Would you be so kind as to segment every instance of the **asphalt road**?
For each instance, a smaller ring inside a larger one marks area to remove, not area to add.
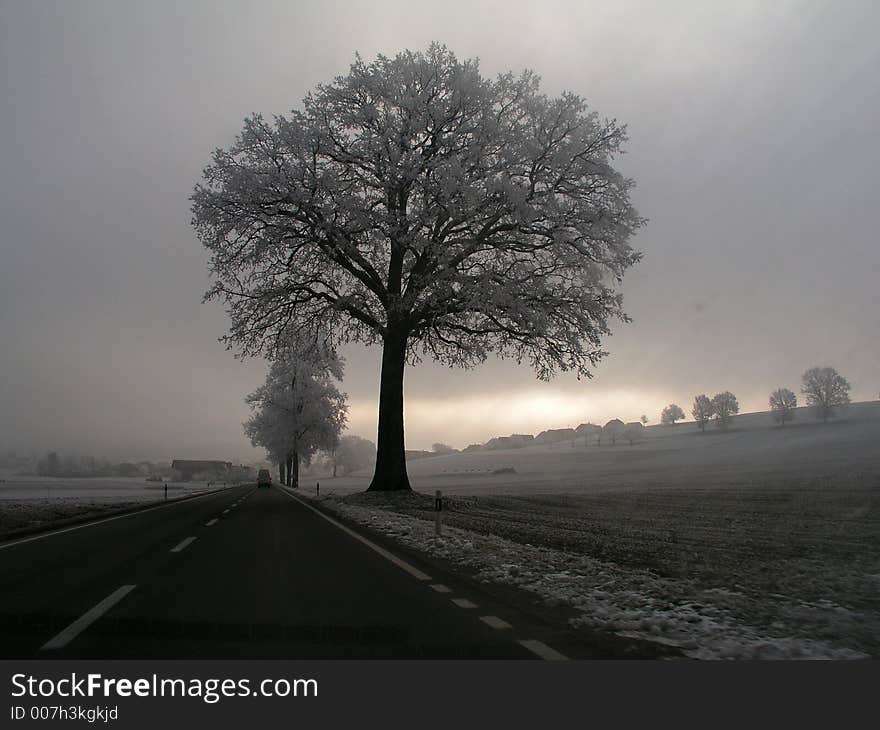
[[[430,658],[557,659],[563,657],[517,615],[426,567],[401,558],[320,513],[278,488],[260,488],[242,486],[120,517],[0,545],[0,656],[7,658]]]

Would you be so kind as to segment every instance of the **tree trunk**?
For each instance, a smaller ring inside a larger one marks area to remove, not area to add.
[[[286,458],[287,472],[287,477],[286,486],[290,487],[292,478],[293,468],[293,456],[289,453]]]
[[[298,488],[299,484],[299,455],[297,450],[294,450],[291,459],[291,466],[292,470],[291,481],[292,482],[291,486],[294,488]]]
[[[368,491],[390,491],[411,490],[406,468],[405,453],[403,399],[403,387],[407,334],[403,328],[390,327],[384,341],[380,385],[378,434],[377,435],[377,457],[374,475]]]
[[[278,465],[279,471],[279,482],[282,486],[286,483],[285,478],[285,464],[283,461]]]

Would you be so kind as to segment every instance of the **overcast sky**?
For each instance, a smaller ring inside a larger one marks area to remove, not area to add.
[[[200,302],[207,285],[206,254],[191,230],[188,198],[213,147],[228,146],[250,113],[287,113],[314,85],[346,71],[356,51],[368,58],[442,41],[461,57],[479,57],[484,74],[533,68],[550,95],[568,89],[585,96],[596,111],[629,124],[630,143],[620,169],[637,180],[634,203],[650,221],[633,242],[646,257],[624,280],[626,309],[633,319],[604,343],[611,353],[588,382],[565,377],[541,384],[527,367],[494,360],[473,371],[450,370],[428,363],[407,371],[407,447],[427,448],[438,439],[459,447],[497,435],[646,415],[655,423],[663,405],[676,401],[689,411],[694,394],[731,389],[745,410],[764,410],[769,390],[783,385],[798,391],[800,374],[810,365],[831,364],[851,380],[854,400],[877,398],[880,388],[877,304],[880,83],[880,4],[872,2],[475,2],[156,2],[52,2],[0,1],[0,449],[61,449],[125,458],[254,458],[240,430],[248,411],[242,400],[265,376],[263,362],[238,362],[217,341],[228,325],[220,304]],[[352,347],[343,388],[351,398],[351,431],[375,440],[379,353]]]

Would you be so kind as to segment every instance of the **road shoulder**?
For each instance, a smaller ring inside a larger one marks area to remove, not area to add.
[[[461,564],[412,547],[352,518],[340,510],[333,499],[319,498],[297,490],[284,488],[285,491],[314,509],[330,517],[348,529],[361,534],[384,549],[398,556],[416,568],[432,576],[433,582],[443,585],[456,585],[469,594],[478,596],[486,611],[492,610],[510,617],[512,623],[526,627],[538,638],[574,659],[612,658],[617,659],[673,659],[683,657],[677,648],[640,639],[628,638],[582,628],[574,629],[568,622],[579,614],[575,611],[562,605],[550,606],[538,596],[518,588],[481,579],[475,570]]]

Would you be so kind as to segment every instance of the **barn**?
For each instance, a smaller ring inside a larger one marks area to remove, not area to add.
[[[181,481],[191,481],[197,478],[208,481],[213,480],[217,481],[229,479],[232,467],[232,462],[213,460],[193,460],[177,459],[172,462],[172,470],[178,474]]]

